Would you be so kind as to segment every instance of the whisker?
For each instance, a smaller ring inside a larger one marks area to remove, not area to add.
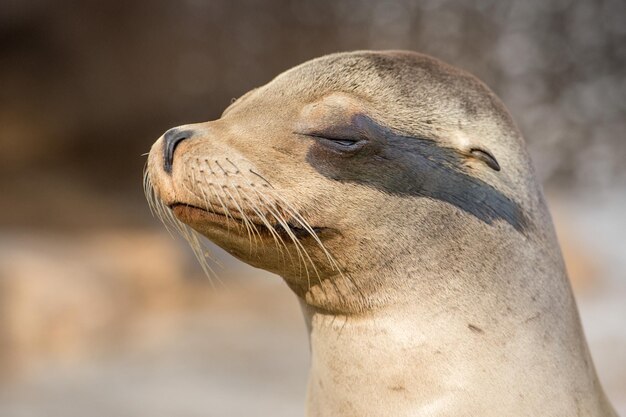
[[[260,209],[255,205],[251,205],[250,208],[254,211],[257,216],[262,222],[265,227],[270,233],[276,245],[277,249],[283,258],[283,261],[285,255],[283,249],[281,245],[283,246],[293,266],[294,261],[290,251],[288,247],[280,235],[276,231],[273,224],[271,224],[264,213],[262,209]],[[250,202],[252,199],[242,190],[241,190]],[[265,206],[262,201],[257,199],[257,201],[263,207]]]
[[[265,184],[267,184],[270,188],[274,188],[270,182],[264,177],[258,173],[251,169],[249,169],[249,172],[258,177],[262,180],[263,180]]]
[[[226,156],[225,160],[232,165],[235,169],[235,174],[240,174],[240,171],[238,167],[227,157]]]
[[[305,277],[310,291],[312,275],[316,277],[321,291],[327,296],[328,285],[334,286],[338,297],[345,298],[346,290],[362,293],[350,275],[345,273],[304,215],[292,204],[262,175],[252,169],[243,172],[228,158],[213,161],[196,159],[197,165],[191,165],[187,172],[188,177],[180,184],[189,194],[198,197],[206,209],[222,213],[226,219],[226,228],[230,232],[231,222],[240,234],[245,230],[251,254],[258,253],[259,245],[267,235],[261,228],[267,229],[275,244],[279,259],[283,262],[289,259],[295,272]],[[163,223],[172,236],[174,230],[188,241],[205,274],[210,278],[215,278],[222,283],[208,261],[215,261],[206,250],[204,237],[189,226],[177,219],[173,212],[160,198],[153,187],[147,163],[143,174],[143,188],[151,213]],[[297,234],[301,230],[311,237],[332,269],[345,278],[348,285],[341,285],[342,291],[334,278],[324,283],[318,265],[319,259],[313,257],[309,251],[311,247],[305,246]],[[250,174],[258,178],[263,182],[252,183]],[[234,170],[227,171],[225,164],[230,164]],[[291,245],[296,250],[296,257],[292,255]],[[213,176],[217,176],[219,181],[213,182]],[[217,171],[213,170],[212,164],[216,167]]]
[[[352,278],[351,276],[344,274],[342,269],[327,249],[317,234],[301,214],[285,199],[277,193],[272,193],[272,197],[277,199],[284,205],[283,209],[300,225],[301,225],[316,242],[330,263],[332,268],[334,269],[354,287],[359,295],[364,299],[365,295],[361,292],[360,288]]]
[[[278,211],[274,210],[275,206],[266,200],[266,207],[292,240],[297,251],[302,260],[305,270],[307,278],[309,282],[309,289],[310,287],[310,274],[307,265],[307,258],[317,277],[321,287],[323,289],[321,278],[314,262],[308,252],[294,234],[289,225]],[[255,190],[259,197],[265,199],[264,195]]]
[[[203,271],[207,276],[213,287],[216,279],[219,283],[223,284],[218,275],[208,262],[209,259],[219,265],[219,262],[210,255],[202,241],[203,238],[193,229],[176,219],[169,207],[157,196],[148,174],[147,169],[144,175],[144,191],[151,213],[161,221],[170,235],[174,238],[174,234],[171,228],[175,229],[190,245],[192,251],[199,262]]]
[[[262,239],[261,235],[258,229],[253,221],[250,221],[250,225],[251,225],[253,230],[256,234],[257,235],[253,235],[255,241],[255,245],[258,245],[257,237],[258,235],[258,239]],[[247,197],[242,196],[240,191],[241,187],[237,185],[237,186],[234,187],[235,191],[238,195],[242,203],[242,207],[246,205],[246,201],[249,201]],[[247,214],[246,217],[247,219]],[[258,246],[257,249],[258,251]]]
[[[207,258],[217,263],[217,262],[214,258],[210,256],[209,252],[205,250],[206,246],[201,242],[201,238],[199,234],[188,226],[184,235],[185,239],[189,242],[194,254],[200,263],[204,273],[208,278],[211,285],[214,289],[216,286],[213,280],[215,279],[221,286],[225,286],[223,282],[219,277],[219,276],[209,264]]]
[[[250,252],[252,252],[252,240],[253,234],[250,226],[250,222],[245,212],[241,207],[236,198],[230,192],[228,187],[223,189],[230,197],[234,204],[235,204],[236,208],[240,214],[243,222],[246,228],[247,234],[249,240]],[[256,236],[255,238],[255,244],[256,242]]]
[[[227,218],[227,229],[229,229],[231,219],[236,226],[237,223],[230,213],[230,211],[220,196],[220,192],[218,188],[216,192],[214,189],[218,187],[211,182],[207,182],[211,190],[212,195],[214,195],[218,200],[224,212],[224,214]],[[211,166],[205,158],[205,162],[210,171],[213,173]]]
[[[261,219],[265,226],[267,230],[268,229],[274,240],[284,261],[284,253],[278,242],[284,247],[291,262],[292,267],[295,263],[288,247],[285,243],[281,236],[275,231],[275,226],[268,221],[266,216],[263,212],[263,209],[259,210],[256,205],[251,206],[251,207],[257,216]],[[255,189],[255,186],[247,180],[246,176],[240,176],[245,181],[246,181],[251,190],[255,191],[255,194],[258,194]],[[238,191],[242,192],[245,196],[248,201],[253,202],[249,195],[242,190],[244,189],[239,188]],[[257,197],[255,202],[260,203],[261,207],[265,207],[267,205]],[[229,160],[227,161],[234,166],[237,172],[241,172],[240,171],[237,166]]]
[[[310,225],[304,218],[300,213],[293,208],[290,203],[281,196],[276,193],[272,193],[272,197],[273,197],[281,201],[281,208],[287,212],[293,220],[297,222],[314,239],[327,258],[331,265],[334,270],[341,271],[337,263],[334,258],[328,251],[317,234]]]
[[[284,210],[288,214],[291,219],[295,220],[304,227],[308,234],[312,236],[320,246],[328,258],[331,263],[331,268],[338,270],[341,276],[343,276],[343,274],[334,260],[334,259],[327,251],[325,247],[317,235],[309,225],[302,217],[300,214],[288,208],[286,209],[281,206],[280,209]],[[342,299],[345,299],[344,295],[339,288],[335,280],[329,280],[329,282],[335,289],[336,294]],[[311,263],[314,268],[320,284],[320,287],[326,296],[326,292],[323,285],[314,263],[309,256],[307,251],[303,248],[311,261]],[[302,246],[298,240],[298,244],[302,247]]]
[[[202,196],[201,196],[207,208],[213,210],[214,204],[210,200],[210,199],[206,193],[204,187],[199,187],[201,192]],[[192,171],[191,173],[193,184],[202,184],[202,181],[196,179],[195,175],[195,171],[192,166]],[[201,171],[203,181],[209,185],[209,188],[212,183],[207,177],[205,173]],[[191,194],[197,195],[197,193],[187,187],[187,189]],[[211,193],[213,196],[213,192],[211,189]]]

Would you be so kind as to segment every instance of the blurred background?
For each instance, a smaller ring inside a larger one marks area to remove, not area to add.
[[[0,0],[0,415],[5,417],[40,416],[303,416],[309,345],[296,301],[276,276],[246,267],[215,249],[223,265],[220,284],[207,280],[182,239],[170,237],[150,215],[142,193],[143,154],[165,130],[179,124],[216,119],[231,100],[298,63],[329,52],[360,49],[409,49],[428,53],[477,74],[503,99],[524,133],[551,206],[596,366],[610,398],[622,415],[626,415],[626,85],[626,3],[622,0],[558,0],[380,1],[146,0],[102,1]]]

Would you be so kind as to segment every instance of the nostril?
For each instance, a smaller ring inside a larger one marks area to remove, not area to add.
[[[178,144],[182,141],[188,139],[193,136],[193,132],[189,130],[179,130],[178,128],[174,128],[167,131],[164,135],[164,170],[169,173],[171,173],[173,164],[173,158],[175,149]]]

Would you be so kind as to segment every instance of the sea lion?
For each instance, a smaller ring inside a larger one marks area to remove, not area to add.
[[[615,416],[594,371],[551,220],[521,135],[502,103],[483,83],[467,73],[424,55],[404,51],[360,52],[327,55],[291,69],[232,103],[218,120],[172,128],[156,141],[148,158],[145,185],[153,207],[192,240],[197,239],[186,224],[246,263],[280,274],[300,300],[310,335],[312,361],[307,398],[309,416]]]

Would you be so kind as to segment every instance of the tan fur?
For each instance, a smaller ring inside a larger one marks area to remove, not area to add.
[[[310,332],[312,359],[308,396],[309,416],[615,416],[602,391],[591,361],[553,228],[522,138],[503,105],[482,83],[468,74],[426,56],[405,51],[336,53],[295,67],[233,103],[219,120],[184,127],[194,135],[177,146],[171,175],[163,170],[163,138],[154,143],[148,162],[147,187],[156,191],[154,202],[167,218],[166,206],[181,202],[201,209],[176,206],[176,217],[247,263],[280,274],[301,301]],[[400,147],[387,154],[370,143],[355,157],[337,156],[314,136],[320,131],[341,135],[340,128],[364,113],[369,120],[359,133],[397,147],[421,143],[420,174],[408,178],[390,155],[403,155]],[[470,152],[477,148],[494,155],[502,169],[496,173]],[[453,181],[461,186],[441,191]]]

